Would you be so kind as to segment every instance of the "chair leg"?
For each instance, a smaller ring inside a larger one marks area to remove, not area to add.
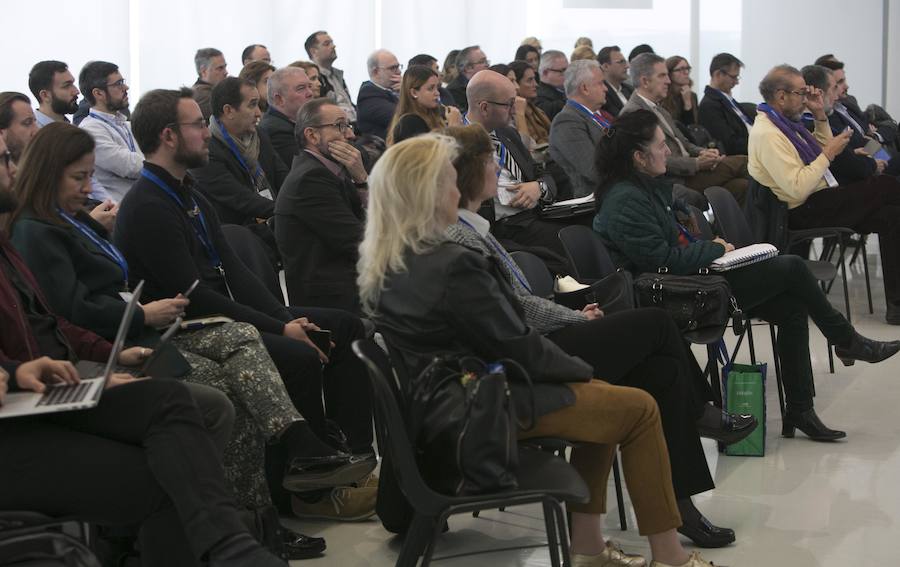
[[[753,333],[752,328],[752,320],[748,316],[746,323],[746,328],[747,338],[751,364],[756,364],[756,357],[755,350]]]
[[[781,373],[780,359],[777,348],[777,337],[775,325],[770,323],[769,325],[773,354],[773,360],[776,379],[776,385],[779,401],[779,406],[781,417],[784,418],[785,410],[784,394]]]
[[[436,540],[440,532],[435,530],[435,526],[442,526],[442,522],[438,523],[436,519],[431,517],[416,515],[407,531],[401,551],[396,563],[396,567],[416,567],[420,556],[434,546],[434,540]],[[428,565],[424,561],[422,565]]]
[[[861,244],[863,264],[867,295],[869,313],[874,315],[869,269],[866,246],[867,242],[867,235],[861,235]]]
[[[560,553],[557,529],[557,515],[551,497],[546,497],[542,503],[546,533],[548,540],[548,546],[550,555],[551,563],[554,567],[560,567]]]
[[[833,353],[833,347],[831,341],[826,341],[826,347],[828,355],[829,368],[829,372],[833,375],[835,372]]]
[[[556,525],[558,533],[558,538],[562,556],[562,563],[564,567],[570,567],[571,563],[570,546],[567,523],[568,519],[563,507],[563,503],[554,499],[554,509],[556,516]]]
[[[618,457],[618,451],[616,451],[612,465],[617,502],[620,525],[621,531],[627,531],[627,522],[624,504],[623,490],[621,480],[621,475]]]

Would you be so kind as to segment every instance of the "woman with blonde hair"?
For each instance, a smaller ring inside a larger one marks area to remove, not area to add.
[[[639,567],[647,564],[641,556],[627,555],[601,535],[608,476],[616,446],[621,445],[623,467],[641,533],[648,536],[655,565],[710,566],[697,553],[689,554],[681,545],[675,528],[682,524],[672,486],[669,457],[661,427],[659,411],[652,397],[638,389],[614,386],[592,378],[592,368],[580,358],[570,356],[526,324],[516,297],[497,263],[480,252],[447,240],[443,232],[458,219],[459,192],[453,162],[459,154],[459,146],[451,137],[430,133],[395,144],[382,156],[369,177],[369,216],[358,264],[358,282],[363,306],[397,354],[394,363],[405,367],[407,376],[415,376],[438,354],[456,356],[475,355],[487,361],[510,358],[523,366],[533,379],[536,423],[532,429],[520,432],[520,437],[558,437],[584,443],[573,450],[572,463],[589,485],[591,498],[588,504],[571,504],[573,566],[612,565]],[[528,398],[515,382],[511,383],[513,402],[522,407]]]
[[[399,99],[394,115],[388,128],[386,141],[389,145],[417,135],[450,125],[458,125],[463,122],[458,109],[452,106],[445,106],[440,103],[440,76],[432,67],[423,65],[411,65],[404,74],[399,94]]]

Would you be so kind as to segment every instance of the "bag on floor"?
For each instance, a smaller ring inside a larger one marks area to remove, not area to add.
[[[749,436],[738,442],[727,446],[725,451],[727,455],[738,456],[765,456],[766,425],[765,384],[767,365],[763,364],[750,365],[732,364],[726,366],[723,371],[725,386],[725,403],[726,411],[735,414],[749,414],[755,416],[759,424]]]
[[[0,565],[22,567],[102,567],[92,550],[80,540],[61,529],[73,522],[59,523],[40,514],[28,512],[2,512],[0,516]]]

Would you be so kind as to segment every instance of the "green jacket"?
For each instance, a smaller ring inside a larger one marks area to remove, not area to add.
[[[656,272],[662,266],[668,268],[669,273],[680,275],[695,273],[701,268],[709,266],[712,261],[725,253],[724,245],[710,241],[698,241],[685,246],[679,246],[679,232],[675,217],[675,210],[688,212],[683,202],[673,199],[671,182],[637,173],[634,178],[616,183],[602,199],[601,206],[593,221],[593,228],[600,235],[616,266],[624,268],[634,273]]]

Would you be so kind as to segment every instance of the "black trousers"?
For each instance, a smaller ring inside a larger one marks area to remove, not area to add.
[[[543,247],[554,253],[562,261],[549,263],[548,267],[553,273],[562,274],[571,273],[571,269],[568,265],[566,253],[558,236],[559,230],[573,223],[568,222],[540,219],[532,209],[495,222],[492,226],[491,231],[496,238],[502,241],[510,241],[521,246],[513,246],[510,250],[516,250],[522,247]],[[586,216],[585,219],[590,220],[592,216]]]
[[[224,483],[221,454],[208,433],[189,388],[176,380],[150,379],[111,388],[104,393],[98,406],[90,410],[0,420],[0,453],[4,462],[0,470],[0,509],[37,511],[55,517],[72,517],[103,525],[140,525],[141,556],[144,566],[199,566],[199,558],[217,543],[232,535],[246,532]],[[225,396],[207,387],[201,403],[218,405],[221,413],[234,412]],[[205,414],[216,413],[215,408],[206,407]]]
[[[825,337],[835,344],[843,344],[852,337],[853,328],[843,315],[834,309],[801,258],[793,255],[783,255],[723,274],[729,282],[733,294],[739,305],[745,312],[775,324],[779,327],[777,349],[781,364],[787,409],[794,411],[804,411],[813,407],[814,384],[809,352],[808,317],[812,319]]]
[[[809,196],[805,203],[789,211],[789,226],[793,229],[815,228],[831,226],[846,227],[862,233],[878,233],[883,273],[883,282],[887,303],[900,306],[900,221],[900,181],[889,175],[877,175],[856,183],[818,191]]]
[[[593,366],[597,378],[617,385],[635,387],[646,391],[653,396],[659,407],[663,430],[670,456],[673,487],[677,498],[681,499],[712,489],[714,485],[696,427],[696,422],[703,413],[705,402],[712,399],[709,386],[671,317],[662,309],[646,308],[612,314],[596,320],[575,324],[549,334],[549,338],[569,354],[580,357]]]

